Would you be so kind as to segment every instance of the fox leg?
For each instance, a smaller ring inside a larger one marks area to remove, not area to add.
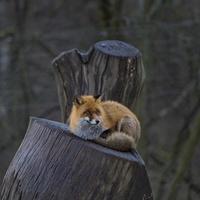
[[[141,129],[140,124],[137,118],[134,118],[126,116],[122,118],[118,123],[117,127],[117,131],[122,132],[134,138],[135,142],[137,143],[140,137],[141,133]]]
[[[104,146],[117,150],[124,151],[128,151],[134,148],[136,148],[136,146],[140,136],[140,125],[138,120],[128,117],[124,117],[118,122],[117,127],[117,131],[115,131],[105,139],[104,138],[100,138],[96,139],[96,142]]]

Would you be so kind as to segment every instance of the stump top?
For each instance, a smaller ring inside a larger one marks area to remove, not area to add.
[[[80,138],[76,136],[71,132],[69,128],[66,124],[41,118],[31,117],[31,121],[30,124],[35,123],[39,124],[47,128],[49,128],[57,130],[59,129],[63,131],[59,133],[67,134],[68,137],[72,137],[74,139],[72,140],[77,140],[78,143],[85,145],[89,148],[91,148],[104,154],[111,157],[116,157],[129,161],[138,163],[140,165],[145,165],[144,161],[143,160],[136,150],[132,150],[131,152],[123,152],[111,149],[95,143],[91,141],[87,141]]]
[[[102,41],[98,42],[94,45],[95,49],[97,49],[103,53],[113,56],[122,57],[127,57],[134,58],[140,55],[140,51],[138,49],[131,45],[121,41],[115,40],[105,40],[107,41]]]
[[[7,171],[3,181],[1,196],[1,200],[42,200],[47,199],[56,200],[60,199],[87,200],[119,200],[124,199],[128,200],[137,199],[152,199],[152,192],[144,164],[142,160],[136,151],[130,152],[121,152],[106,148],[100,145],[80,139],[71,133],[67,125],[61,123],[43,119],[35,118],[31,118],[27,132]]]

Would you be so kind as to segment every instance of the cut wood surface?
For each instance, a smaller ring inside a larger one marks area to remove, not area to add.
[[[121,152],[109,149],[89,141],[85,141],[71,134],[66,124],[37,118],[32,118],[29,125],[26,135],[20,147],[12,161],[8,169],[3,181],[1,197],[2,200],[141,200],[152,199],[152,194],[150,186],[143,161],[136,151],[128,152]]]
[[[141,53],[137,48],[121,41],[110,40],[98,42],[90,48],[88,52],[84,53],[80,52],[78,49],[74,49],[64,52],[54,59],[53,64],[56,76],[60,105],[61,105],[62,121],[66,122],[72,106],[72,100],[75,95],[88,95],[86,94],[94,95],[103,94],[104,100],[115,100],[122,103],[132,109],[134,106],[142,86],[144,78],[144,72]]]

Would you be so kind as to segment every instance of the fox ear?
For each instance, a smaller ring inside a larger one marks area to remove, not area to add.
[[[73,105],[79,106],[77,105],[82,105],[84,102],[81,96],[75,96],[74,99],[73,103],[75,104]]]
[[[100,95],[95,95],[94,98],[95,100],[100,102],[102,100],[102,96]]]

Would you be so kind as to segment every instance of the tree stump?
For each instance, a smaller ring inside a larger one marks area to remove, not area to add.
[[[142,57],[140,51],[136,48],[126,43],[119,41],[110,41],[104,41],[98,42],[89,49],[87,53],[82,53],[77,49],[70,50],[59,55],[53,62],[57,82],[59,98],[61,109],[62,121],[66,122],[72,106],[72,100],[75,95],[85,95],[90,94],[96,95],[103,94],[104,99],[115,100],[122,103],[132,110],[134,106],[141,89],[144,78],[144,70],[142,62]]]
[[[120,152],[102,146],[89,141],[82,140],[71,134],[66,124],[51,121],[43,119],[32,118],[29,125],[26,135],[20,147],[10,165],[4,178],[1,196],[2,200],[130,200],[142,200],[153,199],[150,185],[143,160],[136,151],[128,152]],[[140,92],[144,77],[144,73],[140,51],[132,46],[120,41],[103,41],[97,43],[86,53],[82,53],[76,49],[63,53],[54,60],[53,64],[55,71],[61,108],[62,121],[66,122],[70,112],[72,104],[72,100],[75,95],[83,95],[90,94],[92,95],[103,94],[105,99],[115,100],[122,103],[132,109]]]
[[[1,196],[1,200],[90,200],[141,200],[152,199],[152,195],[150,186],[145,169],[144,163],[136,151],[130,152],[119,152],[88,141],[85,141],[71,134],[67,126],[61,123],[51,121],[37,118],[32,118],[28,129],[24,139],[20,147],[10,165],[4,178]]]

